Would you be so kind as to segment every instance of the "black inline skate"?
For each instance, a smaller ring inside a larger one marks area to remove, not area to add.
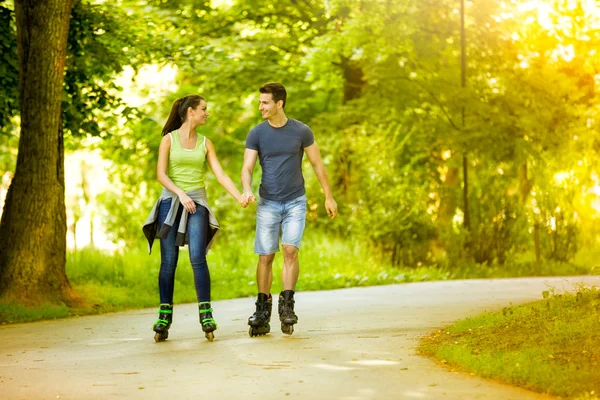
[[[272,311],[272,296],[263,293],[259,293],[256,303],[256,312],[249,318],[248,323],[250,327],[249,332],[250,337],[265,335],[270,332],[270,319]]]
[[[281,292],[279,298],[278,311],[281,324],[281,329],[284,334],[292,335],[294,329],[293,325],[298,322],[298,318],[294,311],[294,304],[295,302],[293,298],[295,292],[291,290],[286,290]]]
[[[173,304],[167,304],[161,303],[158,311],[159,315],[158,319],[153,326],[153,329],[156,333],[154,337],[155,342],[160,342],[165,341],[168,337],[168,331],[170,327],[172,322],[173,308]]]
[[[212,342],[214,338],[214,332],[217,328],[217,324],[213,318],[212,313],[213,309],[211,307],[210,302],[198,302],[199,312],[199,316],[200,322],[202,326],[202,330],[205,332],[205,336],[207,340]]]

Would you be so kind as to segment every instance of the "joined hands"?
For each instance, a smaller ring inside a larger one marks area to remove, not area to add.
[[[251,193],[253,192],[243,192],[241,196],[239,202],[242,207],[242,208],[246,208],[248,205],[256,202],[256,197]]]

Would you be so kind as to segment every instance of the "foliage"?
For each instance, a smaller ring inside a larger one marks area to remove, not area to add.
[[[366,242],[372,253],[396,266],[436,265],[457,270],[473,262],[487,268],[513,264],[523,255],[535,252],[534,226],[540,226],[540,253],[546,261],[568,263],[582,246],[597,247],[599,190],[596,76],[599,13],[580,4],[574,7],[552,0],[541,13],[524,0],[505,2],[490,0],[466,4],[466,81],[463,89],[460,77],[460,19],[457,2],[398,0],[362,3],[355,0],[300,2],[284,0],[272,5],[251,0],[226,2],[123,0],[111,3],[79,2],[73,12],[65,86],[64,121],[70,148],[98,147],[113,164],[109,172],[113,186],[98,200],[111,238],[133,245],[141,240],[139,228],[161,188],[154,175],[161,125],[176,98],[192,92],[206,96],[212,117],[199,132],[213,140],[223,166],[234,182],[238,180],[246,134],[260,119],[256,109],[257,88],[266,81],[281,81],[288,89],[287,115],[307,123],[315,132],[341,211],[339,218],[331,222],[323,210],[323,195],[308,162],[304,163],[312,227],[322,233]],[[148,64],[177,68],[176,90],[157,96],[141,87],[136,90],[145,100],[134,106],[123,100],[114,78],[128,66],[138,73]],[[224,227],[235,236],[255,228],[251,210],[240,210],[208,172],[209,199]],[[15,105],[15,72],[9,59],[0,70],[3,98]],[[0,36],[3,57],[17,57],[12,46],[13,24],[2,25]],[[468,168],[468,210],[464,202],[463,156]],[[1,106],[3,121],[15,121],[14,107]],[[0,137],[2,149],[14,147],[14,139]],[[83,135],[98,136],[104,140],[91,142],[78,139]],[[11,8],[4,5],[2,17],[11,22]],[[557,185],[555,175],[566,173],[571,177]],[[254,188],[258,188],[260,170],[254,176]],[[11,169],[10,156],[0,166]]]
[[[6,127],[9,123],[11,117],[15,116],[18,109],[17,101],[18,93],[18,78],[17,48],[15,32],[15,21],[13,13],[6,1],[0,1],[0,100],[0,135],[6,134]]]
[[[72,10],[68,41],[63,103],[63,123],[65,132],[75,136],[86,135],[108,137],[112,131],[111,127],[136,116],[135,110],[123,103],[119,95],[119,88],[111,80],[127,66],[137,68],[152,61],[159,62],[163,59],[162,54],[167,51],[157,39],[159,32],[150,28],[152,24],[147,17],[143,17],[140,10],[134,11],[104,3],[77,1]],[[2,90],[0,109],[0,125],[4,126],[18,111],[18,86],[16,40],[13,7],[5,2],[1,2],[7,5],[0,5],[0,17],[4,23],[1,24],[0,39],[3,61],[0,65],[0,75]],[[121,29],[127,20],[128,29]]]

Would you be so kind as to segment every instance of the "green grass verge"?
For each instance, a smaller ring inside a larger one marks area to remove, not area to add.
[[[597,399],[600,392],[600,290],[594,287],[586,288],[582,286],[573,294],[555,295],[552,290],[543,292],[543,300],[523,305],[506,307],[501,312],[485,313],[479,316],[462,320],[423,339],[419,349],[422,354],[434,357],[442,362],[460,370],[472,372],[483,377],[496,379],[532,390],[565,398],[588,399]]]
[[[26,309],[21,306],[0,303],[0,323],[26,322],[44,319],[67,317],[74,314],[81,315],[155,306],[159,303],[158,290],[158,276],[160,265],[160,250],[157,241],[150,256],[142,247],[121,253],[109,254],[89,248],[67,253],[67,275],[76,292],[95,307],[88,309],[69,310],[65,307],[48,310]],[[419,281],[449,279],[449,273],[432,267],[408,268],[399,269],[374,261],[370,252],[358,243],[323,237],[306,236],[300,256],[300,277],[297,287],[297,291],[307,291]],[[211,296],[213,300],[219,300],[251,296],[256,296],[257,291],[255,278],[257,257],[253,252],[252,239],[226,239],[222,235],[207,256],[211,277]],[[186,247],[180,251],[176,277],[174,303],[196,302],[196,298],[192,272]],[[279,293],[281,286],[282,255],[277,254],[273,267],[274,275],[272,293]]]
[[[150,256],[144,247],[111,254],[89,248],[69,252],[67,256],[67,275],[76,292],[94,306],[88,309],[72,309],[48,306],[38,309],[27,309],[19,305],[0,303],[0,323],[25,322],[46,319],[156,306],[158,302],[158,275],[160,264],[160,249],[157,241]],[[330,237],[314,231],[305,236],[300,253],[300,277],[297,287],[297,291],[322,290],[361,286],[452,279],[530,276],[537,275],[530,255],[524,255],[520,262],[499,267],[467,264],[446,268],[433,266],[409,267],[393,267],[385,263],[361,242]],[[221,235],[207,256],[211,277],[212,300],[218,300],[257,295],[255,273],[257,257],[253,252],[253,236],[237,237],[226,233]],[[174,303],[196,302],[192,272],[188,257],[187,248],[182,248],[176,275]],[[589,274],[596,256],[600,257],[600,252],[583,254],[580,258],[581,264],[545,263],[540,274],[545,275],[566,275]],[[278,293],[281,289],[282,255],[276,255],[273,269],[274,277],[272,293]]]
[[[23,322],[47,319],[63,318],[72,315],[70,309],[65,305],[58,305],[48,304],[35,308],[29,308],[22,305],[22,304],[10,302],[0,302],[0,322],[3,324],[15,322]]]

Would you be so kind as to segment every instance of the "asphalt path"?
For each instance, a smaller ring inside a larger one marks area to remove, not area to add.
[[[168,341],[155,344],[151,327],[157,316],[155,308],[100,315],[4,326],[0,327],[0,399],[256,399],[502,399],[544,399],[550,397],[451,370],[429,359],[418,355],[415,350],[421,337],[458,319],[500,309],[508,305],[541,299],[543,290],[553,287],[558,291],[573,290],[575,283],[600,286],[600,276],[587,277],[444,281],[296,293],[296,308],[299,320],[292,337],[282,334],[276,315],[272,319],[271,334],[261,337],[249,338],[247,320],[254,310],[254,298],[246,298],[213,302],[214,316],[218,324],[214,342],[208,342],[200,329],[196,304],[175,305],[173,322]]]

